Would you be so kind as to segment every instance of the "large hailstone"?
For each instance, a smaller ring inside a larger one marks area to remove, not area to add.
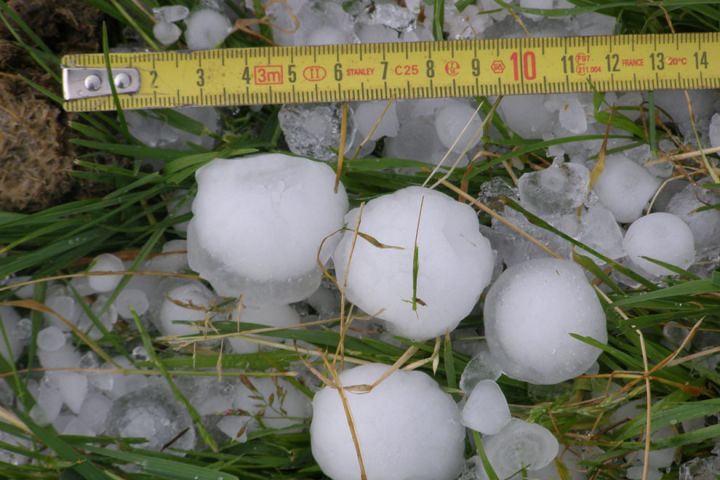
[[[278,154],[263,154],[230,160],[215,160],[197,171],[198,192],[193,204],[193,216],[188,229],[188,259],[190,267],[210,282],[219,295],[235,297],[242,295],[245,305],[287,304],[301,300],[311,295],[319,286],[322,277],[317,262],[318,251],[324,239],[342,227],[348,201],[343,185],[334,194],[335,174],[328,165],[301,158]],[[339,236],[328,238],[320,255],[321,261],[326,262]]]
[[[361,450],[368,479],[377,480],[421,479],[448,480],[456,478],[463,464],[464,432],[457,406],[451,397],[440,389],[436,382],[424,373],[416,371],[395,371],[369,393],[355,393],[349,389],[345,391]],[[313,417],[310,431],[313,456],[325,474],[334,480],[354,480],[360,478],[360,470],[357,456],[341,398],[337,390],[325,387],[315,395],[313,402]],[[343,386],[370,385],[379,379],[391,366],[380,364],[367,364],[343,372],[340,376]]]
[[[626,251],[632,263],[643,271],[655,276],[670,275],[675,272],[642,257],[647,257],[685,269],[692,265],[695,260],[695,250],[693,233],[688,225],[679,217],[673,214],[658,212],[642,217],[630,225],[626,233],[623,244]]]
[[[572,337],[572,333],[593,338],[602,343],[607,342],[606,318],[600,303],[581,269],[572,262],[548,258],[541,258],[528,261],[511,267],[504,272],[489,290],[484,307],[485,333],[491,353],[507,376],[535,384],[555,384],[570,379],[587,371],[600,355],[601,351]]]
[[[477,216],[470,207],[434,190],[418,187],[409,187],[368,202],[363,211],[359,231],[390,248],[382,248],[363,238],[355,239],[355,228],[360,211],[356,208],[346,216],[347,229],[333,255],[334,262],[340,286],[347,284],[346,297],[365,312],[387,321],[397,333],[415,339],[428,339],[454,329],[470,312],[490,280],[493,268],[493,256],[490,243],[480,232]],[[417,230],[418,264],[415,310],[413,308],[413,261]],[[348,277],[344,279],[352,250]]]

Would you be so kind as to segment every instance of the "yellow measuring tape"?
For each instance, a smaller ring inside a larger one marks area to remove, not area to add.
[[[689,33],[668,35],[631,35],[553,38],[531,38],[400,43],[223,49],[189,52],[117,53],[109,55],[113,75],[108,74],[103,54],[70,55],[63,58],[65,107],[67,111],[95,111],[116,109],[109,82],[114,81],[121,108],[128,109],[294,103],[363,101],[376,100],[603,91],[720,88],[720,33]]]

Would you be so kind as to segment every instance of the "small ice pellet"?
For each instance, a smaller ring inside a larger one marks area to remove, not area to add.
[[[199,50],[216,48],[228,35],[231,31],[232,24],[226,16],[216,10],[210,9],[201,9],[194,12],[185,20],[187,27],[185,34],[185,38],[188,48],[192,50]]]
[[[94,259],[88,271],[91,273],[104,272],[125,272],[125,267],[123,261],[115,255],[109,254],[101,254]],[[99,293],[108,292],[114,290],[123,278],[123,275],[90,275],[88,278],[89,285],[94,291]]]
[[[56,295],[48,296],[45,303],[48,308],[54,310],[57,314],[61,316],[66,320],[72,323],[76,323],[80,316],[81,312],[81,308],[72,296],[60,294],[62,295]],[[69,331],[70,327],[55,315],[49,312],[44,312],[43,315],[48,323],[56,326],[64,331]]]
[[[598,195],[601,203],[613,213],[619,223],[629,223],[635,221],[641,216],[644,209],[660,184],[660,181],[645,168],[625,157],[608,157],[605,161],[604,168],[594,188],[594,192]]]
[[[648,257],[670,264],[685,270],[695,262],[695,244],[693,234],[689,227],[680,217],[667,213],[658,212],[642,217],[631,224],[626,233],[623,244],[626,251],[632,263],[643,271],[655,276],[670,275],[675,274],[670,270],[642,257]]]
[[[494,435],[484,437],[483,441],[485,450],[489,461],[499,478],[508,478],[525,468],[530,471],[538,470],[548,465],[557,456],[559,449],[559,443],[550,431],[540,425],[530,423],[517,419],[513,419],[500,432]]]
[[[158,22],[164,22],[173,23],[181,21],[187,18],[189,14],[189,10],[186,6],[180,5],[170,5],[161,7],[153,8],[153,15]]]
[[[496,434],[510,422],[511,418],[509,407],[506,399],[500,387],[493,380],[483,380],[474,387],[465,404],[462,410],[461,415],[463,425],[474,430],[486,435],[492,435]]]
[[[39,349],[50,352],[53,352],[58,350],[65,345],[66,340],[65,335],[62,330],[54,326],[50,326],[39,331],[37,337],[37,345]]]
[[[479,143],[482,136],[483,121],[474,108],[467,103],[457,100],[448,100],[443,107],[439,109],[435,117],[435,127],[439,138],[442,143],[447,149],[451,149],[455,152],[462,152],[473,148]],[[453,162],[456,158],[452,158]]]
[[[133,318],[132,311],[134,311],[139,317],[146,313],[150,304],[148,297],[142,290],[124,288],[118,296],[115,302],[115,307],[119,316],[126,320],[132,320]]]
[[[153,27],[153,35],[162,45],[167,46],[171,45],[178,41],[183,32],[176,24],[162,21],[156,23]]]
[[[332,26],[327,25],[319,28],[309,33],[306,38],[304,43],[307,45],[322,45],[343,44],[350,43],[351,39],[347,32],[345,32]]]
[[[601,350],[575,339],[571,334],[589,336],[601,343],[607,343],[606,317],[600,302],[581,268],[569,261],[549,258],[540,258],[521,263],[508,268],[491,287],[486,297],[484,308],[485,333],[491,353],[507,376],[539,385],[547,385],[559,383],[584,373],[599,357]]]

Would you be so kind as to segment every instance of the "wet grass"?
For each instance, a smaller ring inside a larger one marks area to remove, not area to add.
[[[120,251],[136,269],[166,241],[180,236],[173,226],[188,219],[190,215],[168,212],[168,203],[179,192],[194,192],[193,172],[215,157],[230,158],[255,152],[285,150],[277,120],[277,107],[269,106],[258,112],[242,107],[224,110],[225,130],[212,151],[185,152],[147,147],[129,135],[114,113],[79,114],[65,118],[77,151],[75,178],[104,186],[109,193],[99,197],[75,199],[33,214],[0,212],[0,279],[12,275],[28,275],[38,286],[33,300],[18,304],[32,320],[32,342],[17,364],[0,358],[0,374],[17,396],[17,402],[0,408],[0,431],[27,441],[24,447],[0,442],[0,447],[34,458],[33,465],[0,464],[0,478],[114,479],[119,478],[217,479],[322,478],[311,456],[308,431],[254,431],[246,443],[230,442],[182,456],[139,449],[131,439],[66,436],[36,425],[25,413],[34,402],[25,383],[41,372],[35,357],[37,333],[41,327],[46,281],[68,282],[72,274],[82,273],[95,254]],[[631,290],[614,283],[609,271],[624,269],[610,261],[610,269],[600,270],[592,260],[598,253],[566,236],[575,246],[575,260],[596,275],[596,285],[605,284],[604,304],[608,317],[609,340],[599,361],[600,374],[585,376],[544,392],[504,376],[499,380],[516,416],[546,425],[565,446],[599,446],[605,452],[586,463],[595,479],[621,479],[624,475],[626,454],[645,450],[644,434],[671,425],[677,434],[652,444],[651,448],[679,447],[679,461],[707,454],[720,434],[720,424],[684,433],[678,422],[703,418],[720,410],[720,374],[704,365],[712,351],[669,349],[662,341],[662,327],[671,321],[693,328],[692,332],[720,332],[720,272],[705,280],[686,273],[663,285],[635,276],[639,286]],[[76,335],[75,344],[82,350],[94,349],[109,358],[122,353],[133,361],[131,368],[118,367],[117,372],[161,376],[171,383],[182,376],[263,375],[270,370],[294,379],[303,368],[301,358],[322,370],[325,352],[340,351],[348,364],[370,361],[393,364],[412,348],[406,361],[431,374],[448,391],[460,399],[457,381],[469,358],[454,348],[451,339],[418,343],[398,338],[398,344],[346,336],[336,329],[340,319],[312,328],[256,330],[261,326],[242,323],[239,334],[254,333],[271,351],[242,355],[179,347],[176,339],[154,339],[142,329],[115,328],[95,343]],[[552,17],[594,11],[617,17],[625,33],[718,30],[720,10],[715,1],[627,1],[575,0],[576,8],[551,11],[525,10]],[[476,160],[469,169],[451,172],[441,189],[453,194],[476,191],[488,179],[500,176],[509,180],[508,166],[520,159],[525,170],[550,164],[544,153],[549,146],[588,140],[603,140],[603,135],[587,135],[548,140],[523,138],[508,129],[496,115],[492,122],[501,135],[484,142],[496,155]],[[427,180],[427,172],[412,174],[389,173],[391,169],[426,168],[426,164],[394,158],[346,160],[341,178],[354,204]],[[597,122],[612,125],[635,144],[656,145],[673,133],[656,127],[656,109],[651,101],[643,113],[650,122],[625,122],[620,112],[609,116],[599,93],[596,97]],[[58,81],[59,61],[49,46],[0,0],[0,18],[39,66]],[[152,46],[152,19],[136,0],[86,0],[104,13],[109,24],[127,27]],[[628,422],[609,428],[609,414],[630,400],[649,398],[652,408]],[[204,345],[206,340],[239,333],[236,323],[217,321],[213,336],[181,339],[183,344]],[[699,180],[706,165],[697,156],[676,162],[676,176],[694,172]],[[196,133],[203,127],[183,115],[164,111],[170,123]],[[226,42],[227,47],[253,46],[262,42],[239,31]],[[561,236],[565,235],[509,200],[507,206],[526,215],[531,222]],[[151,354],[148,362],[130,358],[126,347],[143,343]],[[150,174],[139,167],[143,159],[164,160],[164,170]],[[10,288],[0,286],[0,303],[18,302]],[[481,331],[482,319],[471,315],[461,326]],[[27,81],[59,105],[58,92]],[[283,341],[303,342],[304,349],[289,348]],[[606,390],[611,379],[622,387],[616,391]],[[442,33],[438,21],[432,27],[437,39]],[[676,153],[694,149],[678,143]],[[677,465],[664,478],[677,478]],[[442,10],[443,1],[433,1],[436,10]],[[193,0],[173,1],[193,7]],[[475,451],[468,438],[468,457]],[[151,0],[145,4],[170,3]]]

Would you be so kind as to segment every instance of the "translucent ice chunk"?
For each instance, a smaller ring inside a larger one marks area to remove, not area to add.
[[[490,242],[480,234],[477,216],[470,207],[434,190],[418,187],[409,187],[370,201],[364,208],[359,229],[364,234],[391,248],[381,248],[364,239],[354,243],[354,231],[346,231],[333,255],[333,259],[340,285],[344,285],[348,262],[352,250],[352,255],[346,294],[348,299],[366,312],[385,320],[400,334],[417,339],[428,339],[451,330],[470,312],[490,280],[494,262]],[[355,209],[346,216],[346,223],[353,229],[361,210]],[[414,248],[417,243],[417,274],[414,282]]]
[[[147,442],[139,444],[139,447],[154,450],[159,450],[172,440],[175,440],[169,448],[185,450],[193,448],[195,444],[195,431],[190,417],[185,409],[177,403],[171,393],[164,389],[152,386],[125,395],[114,401],[106,419],[106,434],[116,437],[136,437],[145,438]]]
[[[658,212],[642,217],[631,224],[625,236],[623,245],[632,263],[643,271],[656,276],[674,274],[668,269],[641,257],[648,257],[686,269],[695,261],[695,251],[693,234],[687,224],[680,218],[672,214]]]
[[[369,393],[345,392],[354,420],[368,478],[385,479],[401,479],[424,478],[436,480],[454,480],[463,466],[464,432],[457,407],[451,397],[440,389],[434,380],[422,372],[395,371]],[[325,474],[336,480],[348,480],[360,478],[357,457],[342,403],[337,391],[326,387],[317,393],[313,401],[313,417],[310,431],[313,456]],[[372,384],[391,367],[380,364],[368,364],[341,373],[341,383],[345,386]]]
[[[611,259],[616,260],[624,256],[625,252],[623,245],[623,232],[615,219],[614,215],[607,209],[600,205],[590,207],[582,216],[580,228],[577,239],[584,244],[598,251],[598,252]],[[602,263],[598,258],[597,262]]]
[[[704,207],[720,204],[720,196],[714,195],[712,191],[701,186],[687,185],[683,190],[673,195],[667,206],[666,211],[679,217],[688,225],[693,234],[696,248],[700,250],[717,246],[720,238],[720,209],[715,208],[700,210]]]
[[[461,415],[463,425],[474,430],[487,435],[492,435],[496,434],[506,426],[511,419],[509,407],[505,397],[499,386],[493,380],[481,380],[473,389],[463,407]]]
[[[279,123],[289,148],[294,154],[319,160],[328,161],[336,158],[340,142],[341,120],[341,108],[336,104],[291,105],[282,105],[278,117]],[[346,143],[346,153],[350,152],[355,138],[356,132],[351,116],[349,116]]]
[[[597,182],[594,189],[603,205],[609,209],[620,223],[631,223],[640,217],[644,209],[660,184],[659,180],[652,175],[644,168],[631,160],[621,156],[606,157],[604,169]]]
[[[709,138],[711,147],[715,148],[720,147],[720,114],[717,113],[712,116],[711,121],[709,128]]]
[[[548,258],[541,258],[515,265],[504,272],[488,291],[484,307],[485,331],[490,351],[506,375],[535,384],[554,384],[570,379],[585,372],[597,359],[601,351],[571,337],[571,333],[588,336],[604,344],[607,340],[606,318],[598,299],[581,269],[572,262]]]
[[[507,426],[496,435],[485,437],[484,446],[487,456],[497,475],[501,478],[507,478],[525,468],[530,471],[538,470],[549,464],[555,457],[559,450],[558,442],[551,432],[539,425],[530,423],[517,419],[512,419]]]
[[[187,27],[185,34],[185,38],[188,48],[192,50],[199,50],[216,48],[227,36],[231,31],[232,26],[230,20],[221,13],[212,9],[201,9],[194,12],[185,20]]]
[[[114,255],[110,254],[102,254],[94,258],[88,271],[91,273],[112,272],[125,272],[125,267],[121,259]],[[114,290],[123,278],[123,275],[92,275],[87,278],[91,288],[100,293]]]
[[[529,210],[538,214],[562,214],[571,213],[582,204],[588,194],[590,173],[588,169],[582,165],[574,163],[567,163],[560,165],[554,165],[541,171],[526,173],[521,176],[518,182],[519,193],[522,205]]]
[[[468,363],[462,373],[459,384],[460,388],[468,395],[480,381],[487,380],[496,380],[501,376],[502,371],[493,358],[487,346],[483,343],[479,351]]]
[[[193,205],[194,216],[189,227],[188,246],[190,266],[208,280],[220,295],[236,297],[242,294],[244,303],[249,305],[286,304],[304,299],[316,290],[320,282],[320,271],[316,260],[327,261],[340,235],[331,235],[341,229],[348,202],[342,183],[334,194],[335,173],[328,165],[306,159],[279,154],[263,154],[231,160],[216,160],[197,171],[198,193]],[[325,238],[324,251],[318,252]]]

